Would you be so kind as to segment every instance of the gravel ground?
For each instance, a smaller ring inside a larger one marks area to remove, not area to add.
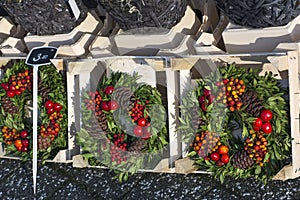
[[[245,180],[240,180],[226,179],[224,184],[221,184],[209,175],[193,174],[187,175],[169,174],[141,173],[130,177],[127,182],[121,183],[113,179],[113,173],[107,170],[91,168],[87,169],[83,169],[73,168],[71,164],[62,164],[48,163],[44,165],[39,165],[37,184],[37,199],[68,199],[73,200],[78,199],[82,200],[117,199],[123,199],[127,200],[132,199],[205,199],[209,200],[214,199],[240,199],[244,200],[253,199],[280,199],[284,200],[289,199],[300,199],[300,178],[286,181],[273,181],[265,185],[258,181],[253,179]],[[6,160],[2,159],[0,162],[1,171],[0,176],[0,199],[6,200],[11,199],[33,199],[31,163],[25,163],[15,160]]]

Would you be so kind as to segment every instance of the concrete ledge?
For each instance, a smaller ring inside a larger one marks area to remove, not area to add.
[[[24,56],[27,49],[26,50],[26,46],[23,40],[16,38],[12,37],[8,37],[0,46],[1,46],[0,50],[4,57],[5,56]]]
[[[103,26],[103,22],[99,20],[90,13],[88,13],[86,19],[69,33],[67,34],[60,34],[44,36],[29,35],[24,38],[26,44],[29,50],[37,46],[51,46],[58,47],[64,45],[71,45],[75,43],[81,38],[84,33],[97,34]]]
[[[175,172],[181,174],[186,174],[191,173],[197,170],[197,169],[194,165],[195,162],[188,157],[175,161]]]

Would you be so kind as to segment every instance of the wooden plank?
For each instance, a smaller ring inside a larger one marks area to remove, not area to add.
[[[299,120],[299,104],[300,100],[299,91],[300,93],[299,86],[299,75],[299,71],[298,67],[299,65],[298,52],[296,51],[292,51],[288,53],[288,61],[289,67],[288,65],[289,83],[290,107],[291,132],[291,137],[293,138],[292,143],[292,160],[293,164],[291,173],[287,174],[287,178],[294,178],[300,176],[300,156],[298,155],[300,151],[300,147]]]
[[[60,70],[64,70],[64,64],[63,59],[52,59],[50,60],[53,65],[58,69],[56,70],[62,71]]]
[[[286,55],[282,56],[268,56],[267,58],[270,62],[271,63],[280,71],[283,71],[288,70],[288,56]]]
[[[177,117],[179,112],[178,101],[178,95],[179,95],[177,90],[178,88],[178,81],[176,78],[176,72],[172,70],[168,67],[166,70],[167,91],[168,107],[168,111],[169,123],[168,121],[169,127],[169,131],[170,161],[170,165],[173,165],[176,159],[177,160],[181,155],[181,148],[180,135],[179,135],[177,130],[178,122]]]

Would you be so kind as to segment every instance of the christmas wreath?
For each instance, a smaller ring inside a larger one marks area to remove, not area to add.
[[[26,159],[32,154],[32,101],[33,97],[32,93],[33,83],[33,71],[32,67],[28,66],[22,61],[13,63],[12,67],[6,67],[4,76],[1,80],[0,97],[0,109],[1,115],[0,122],[1,126],[0,141],[5,145],[6,153],[13,153]],[[47,65],[39,68],[38,87],[39,91],[38,102],[39,111],[38,132],[38,156],[44,161],[48,158],[56,155],[59,150],[66,148],[67,118],[66,109],[66,94],[62,75],[58,73],[55,67],[51,65]]]
[[[84,92],[81,111],[82,115],[83,123],[81,130],[77,134],[77,141],[82,146],[83,156],[87,159],[97,161],[96,163],[103,165],[115,171],[118,176],[120,181],[127,179],[129,174],[132,174],[150,163],[161,155],[162,151],[167,144],[168,132],[167,134],[165,109],[162,103],[161,96],[157,89],[149,85],[136,82],[139,78],[137,74],[131,75],[125,73],[117,72],[111,74],[110,78],[105,77],[103,81],[98,84],[95,92]]]
[[[291,139],[288,130],[288,114],[286,100],[283,98],[284,90],[280,88],[280,84],[278,80],[274,78],[271,72],[266,72],[265,76],[259,76],[259,70],[249,69],[234,66],[234,65],[219,68],[219,69],[203,79],[199,80],[196,88],[188,93],[183,99],[181,107],[180,130],[183,136],[183,140],[189,143],[189,152],[188,156],[195,160],[195,165],[200,169],[205,169],[212,173],[223,182],[226,176],[232,176],[236,178],[245,178],[253,176],[265,182],[278,172],[282,166],[283,161],[290,157],[290,149]]]

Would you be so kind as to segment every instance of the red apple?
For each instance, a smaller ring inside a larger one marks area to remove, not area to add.
[[[24,130],[20,132],[20,137],[23,138],[27,138],[28,134],[29,133],[25,130]]]
[[[63,106],[58,103],[54,103],[54,106],[53,104],[54,111],[59,112],[61,111],[62,107]]]
[[[114,87],[110,85],[111,86],[107,86],[104,91],[104,93],[108,95],[113,93],[114,89]]]
[[[54,104],[51,100],[47,100],[49,101],[46,101],[44,105],[46,108],[46,109],[50,109],[53,108]]]
[[[219,153],[215,152],[213,152],[210,157],[212,159],[210,160],[217,161],[221,158],[220,157]]]
[[[143,133],[143,128],[140,126],[136,126],[133,131],[134,135],[139,136],[137,137],[142,137]]]

